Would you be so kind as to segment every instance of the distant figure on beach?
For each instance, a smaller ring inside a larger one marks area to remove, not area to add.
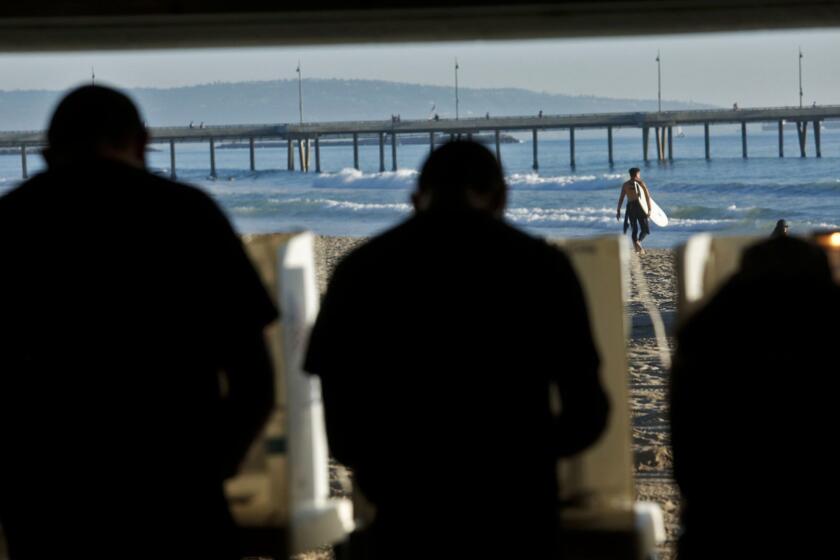
[[[538,114],[538,118],[542,118],[543,116],[543,110],[539,110]]]
[[[489,149],[470,141],[452,141],[433,152],[424,165],[412,200],[415,212],[407,221],[373,239],[346,257],[335,270],[310,340],[305,370],[321,376],[330,449],[335,458],[353,470],[357,487],[377,508],[376,520],[354,545],[366,547],[366,558],[556,558],[558,492],[557,459],[580,452],[599,438],[608,416],[608,404],[598,378],[599,365],[582,290],[568,259],[561,251],[510,226],[503,220],[507,194],[501,167]],[[550,391],[559,391],[562,413],[551,407]]]
[[[627,203],[623,228],[623,233],[627,233],[628,228],[632,227],[632,238],[635,251],[640,254],[644,252],[641,243],[650,232],[648,220],[650,216],[651,201],[647,184],[641,179],[640,169],[634,167],[629,170],[630,179],[623,184],[618,202],[616,220],[621,221],[621,209],[625,196],[627,199]],[[639,201],[644,197],[648,210],[646,212]]]
[[[671,409],[674,473],[683,497],[679,559],[738,558],[818,558],[836,542],[836,517],[824,509],[838,500],[835,452],[837,394],[837,318],[840,314],[840,294],[832,279],[825,253],[815,244],[791,237],[778,237],[762,242],[744,253],[741,269],[678,332],[671,384]]]
[[[196,189],[148,173],[144,162],[147,134],[132,102],[121,93],[101,86],[86,86],[70,92],[55,109],[48,131],[47,170],[0,198],[0,418],[0,518],[13,558],[240,558],[237,537],[223,491],[223,479],[232,475],[273,407],[273,374],[263,337],[264,327],[275,319],[276,311],[226,217],[209,197]]]
[[[789,228],[788,223],[783,219],[778,220],[774,229],[772,233],[771,232],[771,237],[782,237],[788,235]]]
[[[736,111],[739,109],[738,104],[736,101],[734,104],[733,102],[733,110]]]
[[[194,127],[193,121],[190,121],[189,126],[190,129],[193,129]]]

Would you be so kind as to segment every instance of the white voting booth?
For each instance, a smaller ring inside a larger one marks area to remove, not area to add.
[[[689,238],[686,244],[679,247],[676,254],[678,303],[679,320],[683,321],[711,297],[740,267],[742,252],[761,238],[748,236],[730,237],[716,237],[709,234],[699,234]]]
[[[229,483],[228,489],[236,519],[240,524],[287,526],[291,553],[342,541],[354,528],[350,502],[329,499],[327,447],[318,379],[302,373],[300,366],[308,331],[317,315],[318,297],[315,280],[312,234],[246,235],[244,243],[268,287],[277,295],[282,314],[281,324],[271,335],[277,373],[278,406],[262,442],[256,445],[241,474]],[[589,308],[594,336],[602,361],[601,377],[611,401],[611,418],[605,433],[592,448],[558,466],[563,490],[562,499],[575,505],[566,511],[564,524],[572,535],[582,535],[580,549],[587,549],[586,558],[645,558],[653,556],[655,544],[665,538],[660,510],[653,504],[635,504],[626,353],[627,328],[624,305],[629,285],[629,246],[623,237],[569,240],[559,243],[567,252],[582,283]],[[285,439],[287,453],[271,442]]]
[[[350,500],[329,498],[328,452],[319,380],[302,372],[301,365],[309,330],[317,314],[319,299],[315,277],[314,237],[311,233],[247,235],[242,239],[269,292],[275,295],[283,317],[268,333],[276,374],[276,407],[262,436],[255,443],[238,475],[228,482],[226,489],[234,518],[254,539],[258,552],[288,555],[344,541],[355,528]],[[653,504],[635,504],[626,352],[627,328],[624,306],[629,286],[629,245],[624,237],[559,241],[569,256],[583,286],[595,339],[602,361],[601,378],[611,402],[610,421],[604,435],[591,448],[558,466],[563,490],[562,499],[574,505],[565,511],[564,522],[572,546],[567,558],[651,558],[665,534],[660,510]],[[724,252],[721,248],[720,266],[724,268]]]
[[[571,548],[567,553],[567,558],[654,558],[656,545],[666,540],[661,509],[656,504],[635,502],[634,468],[629,400],[629,378],[626,352],[628,325],[624,310],[630,283],[630,246],[625,237],[602,237],[591,239],[576,239],[557,242],[567,253],[582,285],[588,308],[593,335],[601,360],[600,378],[610,400],[610,418],[605,432],[594,445],[577,456],[561,462],[558,468],[563,501],[573,504],[564,510],[563,522]]]
[[[353,529],[352,505],[349,500],[329,498],[328,453],[319,380],[304,373],[301,368],[309,332],[317,315],[320,300],[315,276],[314,237],[311,233],[254,235],[244,236],[243,241],[269,292],[274,295],[281,310],[281,321],[269,331],[270,346],[275,368],[276,398],[275,410],[262,437],[255,443],[239,474],[228,482],[226,490],[234,517],[247,536],[252,534],[256,548],[253,552],[294,554],[343,541]]]

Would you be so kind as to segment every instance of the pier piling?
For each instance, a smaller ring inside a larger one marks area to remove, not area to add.
[[[613,152],[613,130],[612,126],[608,126],[607,129],[608,153],[608,161],[611,167],[614,163]]]
[[[779,157],[782,158],[784,157],[784,121],[780,120],[778,122],[778,145]]]
[[[575,158],[575,128],[571,126],[569,130],[570,148],[570,165],[573,169],[576,165]]]
[[[709,124],[707,121],[704,125],[704,133],[705,155],[705,159],[710,161],[710,131]]]
[[[215,152],[215,142],[213,138],[210,138],[209,142],[210,154],[211,173],[210,174],[214,179],[217,175],[216,171]]]
[[[169,143],[170,145],[170,176],[174,181],[177,177],[176,166],[176,162],[175,141],[171,139]]]
[[[396,133],[391,133],[392,155],[392,171],[397,171],[398,166],[397,159],[397,138]]]
[[[538,133],[537,129],[532,129],[532,140],[533,158],[532,169],[536,171],[539,169],[538,156]]]
[[[648,151],[649,138],[649,134],[650,130],[648,126],[643,126],[642,131],[643,156],[643,161],[647,163],[649,162]]]
[[[384,136],[385,136],[383,132],[379,132],[378,136],[379,146],[379,172],[384,172],[385,169],[384,141],[385,143]]]
[[[660,127],[654,127],[655,141],[656,152],[657,156],[657,160],[660,161],[664,160],[664,150],[662,146],[662,140],[660,134]]]
[[[298,142],[298,150],[300,169],[303,172],[308,172],[308,139],[300,139]]]
[[[294,146],[294,142],[290,137],[287,141],[287,171],[294,171],[295,169]]]
[[[250,169],[252,172],[255,171],[255,142],[254,138],[249,138],[249,153]],[[174,163],[173,166],[174,169]]]
[[[352,137],[353,141],[353,155],[354,169],[358,170],[360,169],[359,160],[359,150],[358,137],[358,133],[353,133]]]
[[[746,122],[742,120],[741,125],[742,147],[742,158],[745,159],[748,157],[747,144],[747,131]]]
[[[816,120],[812,123],[814,132],[814,136],[816,155],[817,158],[821,158],[821,138],[820,121]]]
[[[24,179],[28,179],[27,151],[27,147],[26,144],[22,144],[20,149],[21,151],[21,155],[22,177]]]
[[[807,131],[807,121],[803,122],[797,122],[796,124],[798,136],[800,151],[800,157],[805,159],[806,155]]]
[[[321,173],[321,169],[320,146],[320,137],[316,136],[314,140],[315,155],[316,171],[317,173]]]
[[[500,130],[496,129],[494,133],[495,141],[495,149],[497,161],[501,162],[500,138]]]
[[[668,157],[668,161],[673,161],[673,126],[667,126],[667,137]]]

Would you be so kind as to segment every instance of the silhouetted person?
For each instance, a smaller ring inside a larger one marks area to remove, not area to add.
[[[840,314],[838,287],[833,283],[825,254],[817,246],[792,237],[777,237],[745,251],[741,270],[680,329],[672,374],[672,430],[675,476],[683,496],[681,560],[720,558],[819,558],[833,541],[835,516],[824,507],[837,501],[835,448],[838,388],[837,319]]]
[[[71,91],[54,111],[48,132],[47,169],[0,199],[0,522],[7,533],[12,558],[237,558],[235,533],[222,488],[223,479],[232,474],[269,413],[273,399],[273,377],[263,338],[263,329],[277,314],[230,224],[215,204],[199,190],[149,174],[143,162],[147,136],[135,107],[125,96],[107,88],[90,86]]]
[[[407,221],[375,238],[345,258],[336,269],[311,337],[305,369],[321,376],[330,449],[335,457],[354,471],[357,486],[379,511],[369,534],[367,556],[374,558],[477,558],[484,557],[555,558],[557,524],[556,459],[579,452],[597,439],[604,428],[609,406],[598,379],[599,360],[594,347],[585,302],[576,276],[564,253],[512,227],[503,220],[507,192],[499,163],[487,149],[475,142],[449,142],[431,154],[423,167],[413,201],[415,212]],[[556,386],[562,398],[562,415],[553,415],[549,402],[550,386]]]
[[[782,237],[788,235],[789,227],[787,222],[783,219],[777,221],[776,225],[772,233],[771,232],[771,237]]]

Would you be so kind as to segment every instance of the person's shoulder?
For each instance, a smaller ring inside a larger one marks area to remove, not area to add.
[[[570,269],[570,261],[565,250],[558,245],[544,238],[532,235],[506,222],[499,221],[498,227],[504,232],[508,245],[515,254],[519,255],[521,259],[531,261],[534,265],[556,270],[561,269]]]
[[[389,261],[391,257],[404,253],[406,240],[411,237],[414,224],[412,218],[401,223],[377,235],[367,239],[340,259],[336,269],[343,271],[359,268],[384,264]]]
[[[143,188],[135,194],[148,198],[158,199],[157,203],[168,205],[177,210],[189,212],[193,217],[197,214],[218,217],[223,213],[211,196],[197,187],[154,174],[140,169],[131,171],[135,176],[137,184]]]
[[[46,173],[41,173],[29,179],[0,196],[0,213],[4,218],[9,217],[13,217],[32,195],[37,193],[48,184],[49,180]]]

